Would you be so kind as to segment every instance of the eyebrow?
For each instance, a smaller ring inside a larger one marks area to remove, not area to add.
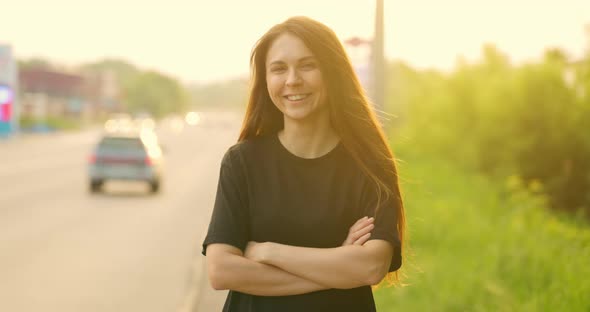
[[[302,62],[310,60],[316,60],[316,57],[314,56],[306,56],[299,59],[298,62]],[[281,60],[277,60],[270,63],[269,66],[271,66],[275,64],[282,64],[285,62]]]

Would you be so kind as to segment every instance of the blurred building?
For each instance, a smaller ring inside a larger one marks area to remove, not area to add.
[[[19,82],[21,93],[21,113],[23,117],[32,117],[61,116],[82,116],[86,108],[84,104],[84,81],[83,77],[76,75],[57,72],[44,69],[24,69],[19,72]]]
[[[114,76],[107,73],[68,73],[46,68],[26,68],[20,70],[18,75],[20,91],[21,116],[25,118],[43,119],[49,117],[69,117],[86,119],[90,120],[99,118],[112,112],[118,111],[120,107],[118,89]]]
[[[6,44],[0,44],[0,137],[8,136],[18,129],[18,104],[16,90],[18,89],[16,75],[17,77],[16,63],[13,56],[11,46]]]

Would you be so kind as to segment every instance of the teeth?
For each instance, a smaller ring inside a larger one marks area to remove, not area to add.
[[[287,99],[293,101],[297,101],[303,99],[307,97],[307,95],[299,94],[297,95],[291,95],[287,96]]]

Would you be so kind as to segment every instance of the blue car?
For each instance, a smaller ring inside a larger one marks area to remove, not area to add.
[[[162,149],[159,144],[156,134],[150,131],[140,131],[138,132],[110,133],[105,134],[99,141],[89,159],[89,188],[90,192],[95,193],[100,192],[105,182],[109,180],[136,181],[143,181],[149,184],[150,192],[155,193],[159,192],[162,178],[163,165],[164,161],[163,156]]]

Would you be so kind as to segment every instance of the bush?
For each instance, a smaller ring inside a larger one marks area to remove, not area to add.
[[[403,133],[423,153],[433,154],[453,161],[464,167],[476,169],[492,176],[506,176],[515,172],[527,182],[536,181],[542,185],[552,207],[573,211],[582,210],[590,212],[590,126],[590,58],[571,66],[560,51],[549,51],[541,63],[513,67],[507,58],[490,45],[484,49],[484,60],[478,64],[459,64],[455,72],[445,75],[431,71],[416,71],[402,64],[392,65],[388,110],[399,117],[396,121],[405,129]],[[568,71],[576,73],[573,81],[568,82],[566,78]]]
[[[516,175],[504,180],[494,180],[480,174],[475,174],[432,156],[398,147],[396,149],[400,162],[400,172],[407,216],[409,242],[401,272],[406,286],[378,288],[375,292],[378,311],[588,311],[590,307],[590,280],[590,267],[586,264],[590,258],[590,224],[583,219],[547,210],[547,199],[538,182],[527,183]]]

